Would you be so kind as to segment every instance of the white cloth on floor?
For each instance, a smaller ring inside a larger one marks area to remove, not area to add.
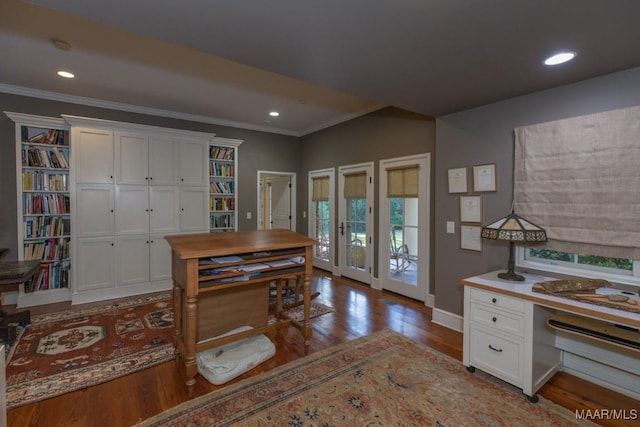
[[[225,383],[249,370],[275,355],[275,345],[264,335],[258,335],[234,342],[200,352],[196,356],[198,368],[198,372],[210,382],[216,385],[220,385]],[[224,336],[252,329],[251,327],[240,327],[221,336]]]

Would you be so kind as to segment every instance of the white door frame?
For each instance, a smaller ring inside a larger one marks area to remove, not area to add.
[[[381,289],[386,289],[426,303],[429,299],[429,272],[430,266],[429,261],[430,219],[429,205],[430,193],[430,153],[417,155],[381,160],[379,172],[379,212],[380,217],[379,226],[379,243],[378,253],[379,257],[378,282]],[[389,250],[391,243],[389,228],[389,206],[387,194],[387,178],[386,169],[390,167],[409,165],[418,163],[419,167],[418,177],[419,181],[418,192],[418,228],[419,236],[418,240],[417,285],[413,286],[390,278]]]
[[[262,223],[263,214],[262,185],[263,179],[266,179],[271,176],[289,176],[291,179],[291,230],[296,231],[296,205],[296,172],[291,172],[269,171],[257,170],[257,202],[256,225],[256,229],[266,229],[265,224]]]
[[[328,252],[329,261],[327,261],[314,257],[313,262],[314,267],[322,268],[333,273],[337,272],[337,266],[335,260],[336,235],[335,230],[335,203],[336,199],[335,194],[335,168],[309,171],[308,176],[308,234],[310,238],[315,239],[316,237],[313,232],[314,228],[313,225],[315,221],[315,206],[312,200],[313,188],[313,178],[320,176],[329,176],[329,247]]]
[[[346,233],[338,233],[338,271],[340,276],[344,276],[368,284],[372,283],[374,267],[373,249],[375,244],[373,231],[375,216],[373,207],[374,205],[374,162],[368,162],[359,164],[339,166],[338,171],[339,190],[336,199],[338,206],[338,215],[337,226],[344,222],[346,215],[346,205],[344,201],[344,173],[353,173],[365,171],[369,179],[367,181],[367,210],[366,233],[365,260],[364,271],[346,266],[346,254],[344,249],[346,246]]]

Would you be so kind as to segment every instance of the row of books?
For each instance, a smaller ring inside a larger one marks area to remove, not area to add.
[[[234,215],[229,214],[227,215],[216,215],[210,217],[210,228],[235,228],[235,220]]]
[[[70,258],[71,242],[69,237],[60,237],[48,239],[42,241],[30,242],[25,243],[23,248],[24,254],[23,260],[40,260],[45,261],[66,260]]]
[[[70,219],[63,217],[56,217],[38,216],[40,217],[28,218],[23,219],[23,236],[26,238],[51,237],[67,236],[70,235]]]
[[[28,193],[23,193],[23,214],[68,214],[70,211],[70,199],[69,195],[60,193],[50,194]]]
[[[50,149],[45,149],[37,148],[32,145],[24,148],[23,146],[21,156],[23,166],[53,168],[64,169],[68,169],[69,165],[66,152],[60,150],[55,146]]]
[[[232,182],[211,182],[210,185],[210,193],[217,194],[233,194],[234,192],[234,183]]]
[[[209,158],[213,159],[224,160],[234,160],[234,148],[225,147],[211,146],[209,153]]]
[[[235,211],[235,198],[217,197],[210,197],[209,209],[211,212],[228,211]]]
[[[229,163],[218,163],[214,161],[210,161],[209,166],[209,175],[217,177],[228,177],[230,178],[234,176],[234,165]]]
[[[64,262],[46,263],[41,264],[39,272],[34,277],[31,281],[25,283],[24,288],[24,292],[27,293],[38,291],[62,288],[69,288],[70,278],[70,261],[62,261]]]
[[[31,128],[32,130],[31,135],[28,127],[24,126],[21,128],[22,134],[22,141],[26,143],[33,143],[55,145],[68,145],[67,136],[67,132],[62,130],[54,129],[37,129]]]
[[[63,173],[52,173],[41,171],[22,171],[22,186],[24,191],[68,191],[68,175]]]

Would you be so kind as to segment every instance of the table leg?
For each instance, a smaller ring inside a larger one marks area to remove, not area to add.
[[[197,296],[187,296],[186,300],[185,337],[184,343],[185,351],[184,359],[186,379],[185,383],[188,389],[188,394],[189,398],[193,397],[193,388],[196,382],[195,378],[197,374],[196,349],[197,315]]]
[[[311,302],[310,291],[310,278],[308,274],[305,274],[303,281],[303,290],[304,312],[303,334],[304,342],[304,347],[305,355],[309,354],[312,331],[310,321],[310,306]]]

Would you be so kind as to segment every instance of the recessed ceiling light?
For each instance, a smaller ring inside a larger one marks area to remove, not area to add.
[[[67,71],[59,71],[57,72],[58,76],[65,78],[70,79],[74,78],[76,76],[72,73]]]
[[[571,60],[576,56],[576,52],[561,52],[551,56],[546,59],[545,58],[544,64],[547,65],[556,65],[564,63]]]
[[[279,116],[279,112],[275,111],[272,111],[268,114],[273,117],[277,117]]]

